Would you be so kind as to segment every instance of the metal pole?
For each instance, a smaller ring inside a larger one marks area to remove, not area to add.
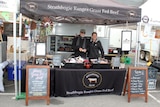
[[[21,65],[21,36],[22,22],[22,14],[20,12],[19,25],[19,39],[20,37],[19,46],[19,71],[18,69],[19,73],[18,71],[19,75],[19,96],[21,93],[21,68],[22,70]]]
[[[139,22],[138,24],[137,22],[137,27],[136,40],[136,45],[137,43],[136,48],[135,62],[134,66],[138,66],[136,65],[139,64],[139,57],[140,51],[139,53],[140,48],[139,50],[140,44],[140,40],[139,39],[141,31],[141,22]]]
[[[13,70],[14,74],[14,78],[15,88],[15,98],[17,95],[17,72],[16,74],[17,69],[17,65],[16,58],[17,60],[16,55],[16,12],[14,12],[13,15],[13,33],[14,43],[13,41],[14,45],[14,72]]]
[[[138,35],[138,48],[137,52],[138,50],[137,54],[138,52],[137,59],[138,65],[140,62],[140,57],[139,59],[140,55],[140,47],[141,49],[140,44],[140,39],[141,31],[142,23],[140,21],[139,25],[138,29],[139,28],[137,33],[138,33],[137,37]]]

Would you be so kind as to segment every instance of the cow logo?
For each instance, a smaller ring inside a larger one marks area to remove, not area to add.
[[[127,13],[129,17],[135,17],[136,16],[136,12],[131,10],[132,11],[128,11]]]
[[[32,2],[28,2],[26,5],[26,9],[28,9],[30,11],[36,11],[38,9],[38,5],[36,3]]]
[[[102,77],[100,73],[96,72],[89,72],[85,74],[82,79],[83,86],[87,88],[94,88],[98,87],[101,83],[102,81]]]
[[[142,20],[144,23],[148,23],[149,21],[149,17],[148,16],[144,16],[143,15]]]

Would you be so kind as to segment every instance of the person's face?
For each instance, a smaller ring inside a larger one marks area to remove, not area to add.
[[[95,34],[92,35],[92,40],[95,41],[96,41],[97,37],[97,35]]]
[[[80,36],[83,37],[85,36],[85,32],[80,32]]]

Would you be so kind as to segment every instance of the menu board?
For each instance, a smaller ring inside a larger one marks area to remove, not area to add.
[[[130,88],[132,94],[136,94],[139,93],[137,94],[145,93],[146,89],[146,78],[145,74],[146,76],[146,71],[145,70],[141,70],[137,69],[139,70],[132,69],[131,72],[131,76],[130,80],[131,78],[130,86],[131,90]]]
[[[47,104],[49,104],[49,88],[50,84],[49,86],[50,82],[50,67],[48,66],[31,65],[27,65],[26,68],[27,72],[26,70],[26,105],[28,105],[28,100],[31,99],[45,99],[47,100]]]
[[[28,79],[29,85],[28,89],[29,91],[29,96],[43,96],[47,95],[47,75],[48,69],[44,68],[30,68],[28,72],[30,73],[28,73],[29,75]]]
[[[128,102],[130,102],[131,97],[145,97],[145,102],[149,101],[148,100],[148,81],[147,83],[148,77],[148,67],[129,67],[129,70],[127,76],[126,83],[124,87],[124,92],[123,96],[124,94],[125,96],[126,86],[128,86]]]

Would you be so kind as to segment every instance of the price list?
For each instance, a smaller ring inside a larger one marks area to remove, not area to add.
[[[131,78],[130,89],[132,94],[141,94],[145,93],[146,87],[146,79],[145,74],[146,76],[145,72],[146,74],[145,70],[132,70],[131,73]]]
[[[30,69],[29,72],[29,96],[43,96],[47,95],[47,69],[43,69],[38,68],[34,69]]]

